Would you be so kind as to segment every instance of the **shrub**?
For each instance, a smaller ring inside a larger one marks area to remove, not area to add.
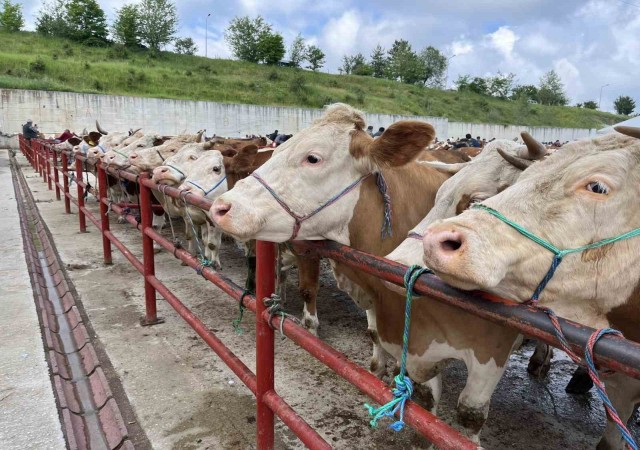
[[[300,74],[295,76],[292,80],[290,84],[290,88],[292,92],[296,93],[300,93],[306,90],[306,81],[303,75]]]
[[[41,57],[39,57],[34,61],[29,64],[29,68],[30,72],[35,73],[44,73],[46,70],[46,65],[44,61]]]
[[[280,77],[277,71],[274,70],[269,73],[267,77],[269,81],[276,81],[280,79]]]
[[[103,91],[105,89],[103,83],[99,80],[94,80],[94,88],[99,91]]]
[[[85,62],[84,67],[85,70],[89,70],[91,69],[91,65],[87,62]]]

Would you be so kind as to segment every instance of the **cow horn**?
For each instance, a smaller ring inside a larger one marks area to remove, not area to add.
[[[468,162],[458,163],[446,163],[434,161],[416,161],[420,164],[428,166],[447,173],[454,174],[458,172],[469,164]]]
[[[84,136],[88,135],[88,131],[87,131],[86,127],[85,127],[82,132],[83,137]]]
[[[619,126],[615,126],[614,130],[620,133],[631,137],[640,138],[640,127]]]
[[[516,156],[510,154],[502,149],[498,148],[497,151],[500,155],[504,159],[515,167],[521,170],[527,169],[534,161]]]
[[[519,152],[519,156],[525,159],[532,160],[537,160],[541,159],[546,155],[547,151],[545,146],[535,139],[527,132],[521,132],[521,136],[526,146],[526,151],[522,152]]]
[[[100,134],[101,133],[103,135],[108,135],[108,132],[104,130],[100,127],[100,125],[96,119],[96,128]]]
[[[196,138],[196,143],[200,143],[202,141],[202,137],[204,134],[206,130],[204,129],[202,129],[197,133]]]
[[[136,133],[142,129],[143,128],[139,128],[134,130],[132,129],[130,132],[130,136],[132,136],[136,134]]]

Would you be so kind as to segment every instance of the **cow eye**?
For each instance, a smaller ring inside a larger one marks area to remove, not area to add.
[[[197,160],[197,156],[195,155],[191,155],[190,158],[192,160]]]
[[[307,162],[311,164],[318,164],[321,160],[322,159],[318,156],[313,154],[309,154],[306,159]]]
[[[594,181],[587,184],[586,189],[591,192],[596,193],[594,194],[608,195],[610,190],[608,186],[602,182],[600,181]]]
[[[221,168],[218,166],[214,166],[213,169],[214,172],[216,173],[220,173]]]

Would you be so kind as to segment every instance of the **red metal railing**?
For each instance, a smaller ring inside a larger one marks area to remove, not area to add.
[[[21,137],[20,148],[35,169],[50,179],[50,169],[63,175],[63,183],[55,182],[56,187],[63,190],[66,211],[70,212],[68,201],[77,205],[81,232],[86,230],[86,217],[102,232],[104,263],[111,263],[111,245],[115,245],[144,277],[146,313],[143,324],[157,323],[155,292],[159,293],[223,360],[257,397],[258,448],[272,449],[274,440],[274,412],[309,448],[328,448],[329,444],[314,430],[276,393],[274,385],[274,339],[272,326],[281,327],[286,336],[378,403],[385,403],[393,398],[390,388],[370,373],[290,320],[270,316],[262,300],[274,292],[275,248],[273,243],[257,242],[257,297],[244,295],[243,289],[221,274],[203,266],[184,249],[176,247],[152,228],[150,190],[159,188],[144,174],[140,176],[98,167],[100,218],[96,218],[84,205],[82,198],[87,185],[82,179],[82,164],[86,159],[75,154],[77,193],[76,199],[69,192],[68,154],[62,151],[60,168],[49,146],[38,141],[27,142]],[[235,300],[240,302],[257,315],[256,328],[257,363],[255,375],[155,276],[153,245],[154,241],[201,274]],[[460,292],[446,285],[434,276],[423,274],[414,286],[417,292],[471,312],[479,316],[513,328],[557,347],[559,344],[545,314],[535,309],[508,301]],[[407,267],[331,242],[298,242],[292,244],[299,253],[331,258],[400,285]],[[477,446],[439,419],[412,402],[408,402],[404,421],[439,447],[445,449],[477,448]],[[632,341],[606,335],[597,345],[595,355],[597,364],[640,379],[640,345]],[[140,187],[140,222],[120,205],[110,203],[106,194],[106,174],[138,183]],[[109,230],[107,205],[143,233],[143,262],[136,258]],[[571,346],[581,350],[593,329],[560,318],[562,327]],[[181,196],[179,190],[167,187],[162,190],[164,194],[208,211],[211,201],[191,195]]]

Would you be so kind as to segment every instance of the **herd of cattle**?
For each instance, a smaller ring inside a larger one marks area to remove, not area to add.
[[[214,201],[211,211],[200,210],[153,191],[168,216],[192,221],[195,227],[185,226],[190,252],[197,254],[195,242],[201,238],[208,259],[220,268],[219,251],[223,232],[246,244],[256,239],[278,242],[327,239],[408,265],[426,265],[449,284],[467,290],[479,289],[524,303],[530,300],[555,255],[486,210],[497,212],[560,249],[573,249],[640,228],[640,209],[635,207],[640,191],[640,129],[620,128],[620,132],[570,143],[552,152],[523,132],[524,145],[508,140],[494,140],[473,156],[462,150],[428,149],[435,137],[434,127],[421,121],[403,121],[393,124],[376,140],[367,135],[363,113],[341,103],[328,106],[321,118],[277,148],[265,148],[264,138],[202,141],[203,132],[170,138],[138,130],[127,133],[108,133],[100,129],[56,146],[86,155],[89,167],[100,160],[108,166],[137,173],[148,171],[156,183],[189,191]],[[457,402],[458,423],[476,443],[488,414],[490,400],[512,353],[523,339],[517,332],[440,302],[423,299],[413,303],[407,372],[426,394],[428,408],[435,414],[442,390],[441,370],[450,359],[462,360],[468,369],[467,382]],[[553,308],[558,315],[594,327],[610,326],[623,332],[626,338],[640,342],[640,239],[629,239],[566,256],[540,295],[539,304]],[[368,333],[374,345],[370,371],[383,377],[388,357],[400,360],[404,322],[404,289],[337,262],[331,264],[338,285],[367,313]],[[303,324],[316,334],[319,324],[316,308],[320,260],[296,256],[300,294],[305,301]],[[604,379],[608,393],[623,422],[629,419],[640,400],[640,381],[616,373]],[[598,448],[621,449],[625,447],[614,423],[609,420]],[[551,351],[540,344],[529,366],[534,373],[547,373]],[[109,184],[112,200],[136,194],[117,182]],[[153,224],[161,228],[164,216],[156,216]],[[386,224],[391,226],[391,234],[382,233]]]

